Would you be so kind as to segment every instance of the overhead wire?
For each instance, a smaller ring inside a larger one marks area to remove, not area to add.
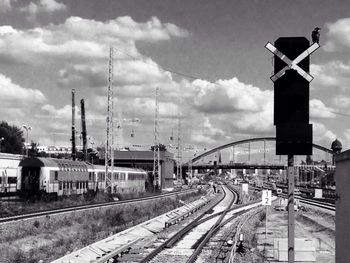
[[[149,65],[158,69],[160,69],[166,72],[168,72],[194,80],[203,79],[203,78],[196,76],[173,70],[167,67],[160,66],[159,64],[156,65],[152,64],[145,60],[146,59],[141,53],[140,55],[141,57],[143,62]],[[348,114],[337,111],[323,110],[337,115],[338,115],[346,117],[350,117],[350,114]],[[115,48],[116,50],[133,59],[136,60],[140,59],[140,58],[133,56],[119,49]],[[216,86],[220,87],[222,86],[217,83],[215,83],[211,81],[205,80],[209,83]],[[271,62],[273,66],[273,58],[271,61]]]

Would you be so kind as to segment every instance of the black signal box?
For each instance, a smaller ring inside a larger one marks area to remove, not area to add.
[[[291,124],[290,123],[286,124],[280,124],[276,126],[276,155],[312,155],[312,147],[313,143],[312,138],[312,124],[299,124],[295,123]]]
[[[274,123],[276,126],[276,155],[312,155],[312,126],[309,122],[309,81],[299,72],[276,55],[274,61],[274,70],[275,74],[284,69],[284,74],[277,78],[274,82]],[[301,54],[309,48],[309,41],[303,37],[284,37],[276,40],[275,47],[292,62]],[[310,57],[307,56],[296,64],[307,73],[309,72]]]

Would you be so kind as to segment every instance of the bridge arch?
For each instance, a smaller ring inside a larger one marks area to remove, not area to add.
[[[190,161],[193,163],[197,161],[204,157],[208,156],[218,151],[231,147],[238,145],[252,142],[267,141],[276,141],[276,138],[274,137],[261,137],[257,138],[253,138],[237,141],[220,146],[217,147],[203,153],[197,156]],[[315,148],[323,151],[330,154],[334,154],[332,150],[317,144],[313,144],[313,148]]]

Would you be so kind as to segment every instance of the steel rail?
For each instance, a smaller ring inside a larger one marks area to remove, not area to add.
[[[237,203],[238,197],[238,195],[233,188],[229,187],[228,187],[233,194],[234,192],[235,198],[232,199],[228,207],[228,209],[225,209],[216,222],[211,228],[204,238],[200,243],[187,261],[187,263],[194,263],[205,245],[214,234],[220,229],[222,225],[220,224],[222,223],[224,218],[227,214],[229,210],[236,201]]]
[[[225,210],[214,214],[202,219],[205,214],[214,207],[225,198],[226,194],[226,192],[224,192],[225,194],[222,198],[215,203],[209,208],[205,212],[190,223],[159,246],[140,261],[144,263],[149,261],[153,258],[163,250],[167,248],[170,248],[188,233],[195,227],[215,217],[219,216],[223,218],[223,213],[224,215]],[[235,190],[230,187],[228,187],[230,191],[234,192],[236,196],[236,200],[238,200],[238,194]],[[229,206],[229,209],[225,209],[228,211],[232,210],[231,205],[232,207],[232,201]]]
[[[323,202],[318,200],[308,199],[310,198],[305,198],[297,196],[295,196],[295,199],[299,200],[302,203],[310,205],[317,207],[326,209],[331,211],[335,211],[336,210],[336,206],[333,204],[327,202]],[[277,195],[281,197],[285,197],[288,195],[283,194],[281,195]]]
[[[180,191],[169,193],[162,194],[154,196],[143,197],[120,201],[115,201],[103,203],[75,206],[65,208],[55,209],[38,212],[24,214],[13,216],[0,218],[0,224],[15,221],[45,216],[50,215],[65,213],[76,211],[92,209],[112,206],[125,204],[130,203],[139,202],[156,199],[172,196],[180,194],[188,193],[196,191],[198,189],[187,189],[189,190]]]
[[[200,243],[187,261],[187,263],[194,263],[201,252],[206,243],[208,243],[209,239],[224,225],[228,223],[231,220],[236,217],[236,214],[230,217],[230,220],[224,220],[225,217],[229,211],[234,210],[232,207],[233,204],[238,202],[239,195],[238,194],[235,189],[229,186],[228,185],[229,190],[235,195],[235,198],[233,198],[227,208],[222,213],[216,222],[211,228],[204,238]]]
[[[199,216],[196,218],[194,220],[172,236],[167,240],[155,249],[152,251],[139,262],[144,263],[145,263],[149,261],[166,248],[170,248],[171,247],[186,234],[193,229],[193,227],[197,226],[202,218],[219,203],[225,198],[226,194],[226,192],[222,197],[215,202]],[[210,218],[208,217],[209,219],[206,218],[201,221],[202,222],[209,220]]]

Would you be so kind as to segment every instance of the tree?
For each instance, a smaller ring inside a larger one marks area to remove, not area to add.
[[[5,138],[2,142],[1,149],[2,152],[16,154],[23,154],[24,150],[24,144],[25,140],[23,136],[23,132],[19,127],[15,126],[10,126],[7,122],[3,121],[0,124],[0,138]]]
[[[163,144],[159,144],[159,151],[167,151],[166,146]],[[151,146],[151,151],[154,151],[155,147],[156,146]]]
[[[31,142],[31,146],[28,150],[28,156],[31,157],[37,157],[38,155],[38,153],[37,144],[33,142]]]

